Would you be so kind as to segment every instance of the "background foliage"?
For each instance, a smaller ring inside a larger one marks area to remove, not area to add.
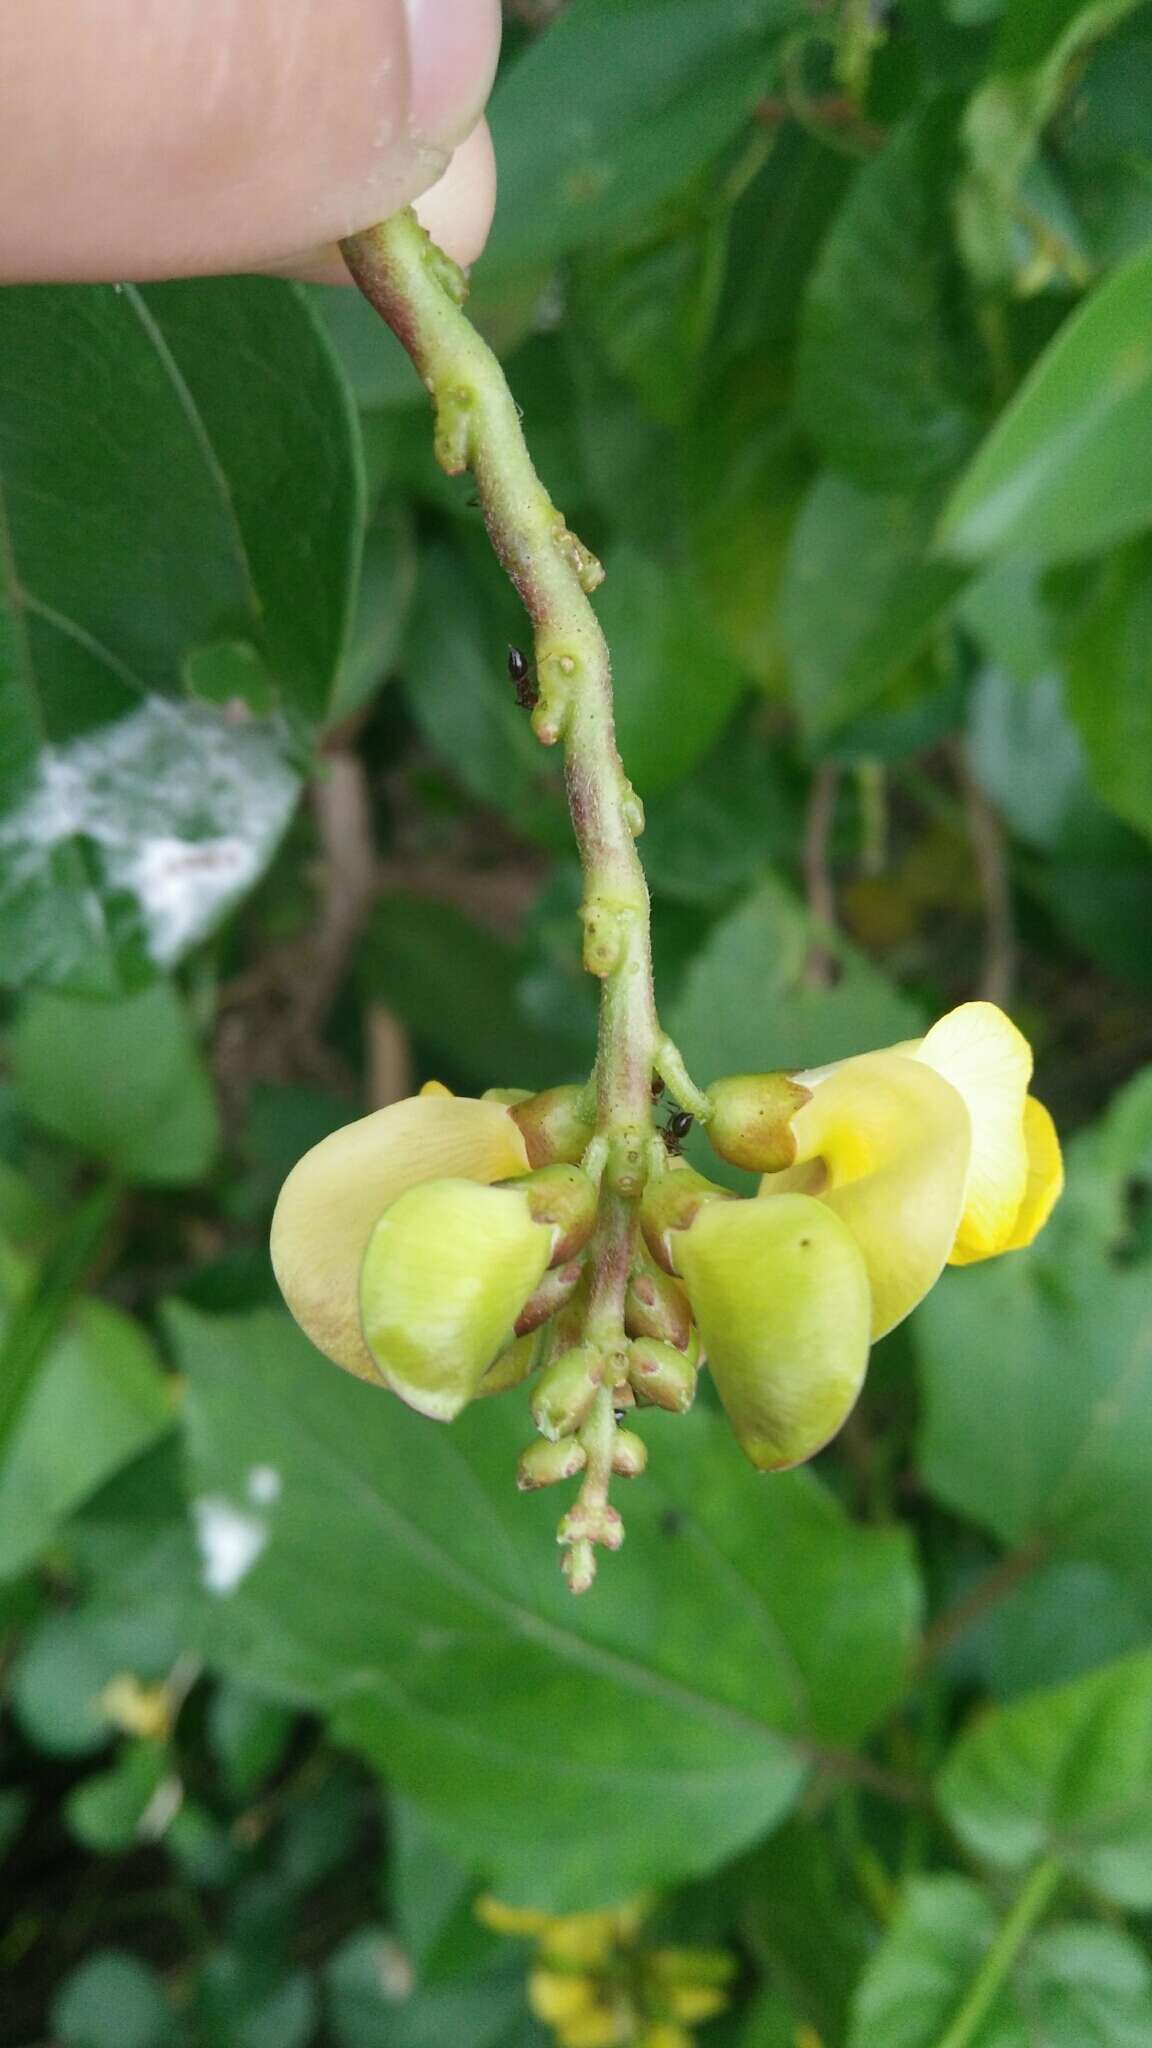
[[[908,1035],[930,1014],[982,990],[1010,1004],[1035,1041],[1043,1092],[1074,1139],[1067,1200],[1033,1252],[953,1275],[878,1353],[860,1416],[814,1471],[757,1481],[710,1409],[653,1429],[653,1470],[629,1501],[629,1543],[581,1604],[560,1586],[544,1505],[509,1488],[524,1425],[513,1397],[440,1432],[319,1362],[276,1305],[263,1243],[279,1178],[325,1130],[434,1073],[458,1089],[564,1080],[588,1065],[595,1007],[577,965],[576,876],[555,764],[532,741],[503,674],[518,609],[490,563],[468,491],[435,471],[421,389],[358,299],[259,280],[6,292],[0,305],[0,971],[5,986],[0,1128],[0,1610],[4,1644],[5,2039],[81,2048],[530,2047],[524,1951],[474,1922],[475,1891],[568,1911],[653,1892],[669,1939],[730,1948],[741,1972],[714,2048],[1136,2048],[1152,2039],[1152,1066],[1152,692],[1152,7],[1127,0],[840,0],[528,0],[512,9],[492,116],[503,188],[474,303],[505,359],[543,476],[609,570],[600,609],[616,651],[623,751],[645,800],[662,1005],[698,1074],[824,1060]],[[1016,1960],[992,1996],[988,1954],[1013,1910]]]

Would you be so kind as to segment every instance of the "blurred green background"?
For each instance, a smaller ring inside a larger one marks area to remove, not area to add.
[[[1069,1193],[1033,1251],[955,1274],[878,1350],[859,1415],[814,1470],[757,1481],[704,1397],[690,1418],[651,1421],[652,1471],[629,1499],[628,1544],[579,1603],[556,1572],[553,1500],[517,1497],[510,1471],[530,1426],[516,1394],[439,1431],[319,1361],[278,1307],[264,1243],[283,1174],[326,1130],[435,1076],[463,1092],[581,1077],[594,1041],[559,763],[534,743],[504,670],[525,623],[490,559],[469,484],[434,469],[424,394],[396,345],[355,296],[262,281],[6,291],[0,299],[0,1294],[1,2036],[13,2048],[630,2048],[1145,2048],[1152,2040],[1152,335],[1152,8],[1121,0],[521,0],[492,106],[502,199],[472,304],[503,358],[546,483],[609,572],[597,605],[615,651],[622,751],[644,800],[661,1006],[696,1075],[822,1061],[906,1037],[957,1000],[1002,1001],[1036,1044],[1038,1086],[1071,1143]],[[477,1921],[479,1893],[564,1916],[646,1897],[650,1919],[603,1963],[620,2001],[668,1947],[727,1953],[729,2006],[715,2019],[643,1992],[666,2033],[553,2031],[526,2003],[533,1945]]]

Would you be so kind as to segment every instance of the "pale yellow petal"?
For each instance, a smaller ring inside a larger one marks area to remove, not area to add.
[[[1024,1197],[1009,1239],[1000,1249],[1005,1252],[1020,1249],[1032,1243],[1047,1221],[1064,1185],[1064,1173],[1060,1142],[1050,1113],[1037,1098],[1029,1096],[1025,1102],[1023,1124],[1028,1161],[1028,1171]],[[975,1256],[958,1249],[952,1253],[951,1263],[958,1265],[972,1263]]]
[[[488,1367],[511,1339],[514,1323],[547,1269],[552,1243],[552,1228],[533,1221],[526,1196],[517,1186],[494,1188],[464,1178],[439,1178],[407,1189],[388,1205],[373,1229],[361,1267],[359,1292],[361,1331],[382,1382],[419,1412],[437,1421],[451,1421],[477,1392]]]
[[[595,2011],[597,1999],[596,1985],[585,1975],[560,1973],[536,1968],[530,1974],[528,1982],[528,2002],[535,2017],[550,2025],[564,2025],[576,2018]]]
[[[929,1066],[896,1052],[860,1055],[831,1069],[793,1120],[800,1163],[785,1174],[765,1176],[760,1185],[763,1197],[804,1187],[833,1209],[849,1228],[865,1259],[872,1298],[872,1339],[877,1339],[902,1320],[934,1285],[950,1254],[962,1211],[971,1150],[971,1122],[961,1094]]]
[[[403,1100],[331,1133],[300,1160],[282,1187],[272,1224],[271,1255],[278,1284],[294,1317],[320,1351],[349,1371],[378,1384],[379,1376],[360,1331],[358,1296],[360,1268],[366,1246],[379,1217],[394,1197],[422,1180],[461,1174],[486,1183],[524,1173],[529,1166],[523,1140],[504,1107],[467,1098],[430,1095]]]
[[[862,1387],[869,1353],[870,1298],[864,1260],[849,1230],[824,1204],[803,1195],[704,1204],[690,1227],[675,1235],[676,1261],[687,1288],[716,1387],[740,1446],[758,1470],[782,1470],[814,1456],[842,1426]]]
[[[517,1908],[506,1904],[491,1894],[482,1894],[475,1902],[473,1910],[476,1918],[493,1931],[510,1936],[535,1937],[542,1936],[554,1922],[555,1916],[541,1909]]]
[[[948,1080],[965,1099],[972,1121],[972,1152],[963,1210],[954,1249],[953,1263],[967,1263],[1006,1250],[1025,1195],[1028,1168],[1024,1126],[1024,1106],[1032,1070],[1032,1053],[1027,1041],[1003,1011],[988,1002],[970,1002],[950,1012],[930,1029],[914,1056]]]

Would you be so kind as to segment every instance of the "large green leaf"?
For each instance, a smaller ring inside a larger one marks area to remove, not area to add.
[[[1045,563],[1085,557],[1152,525],[1152,246],[1146,246],[1095,291],[1059,331],[977,453],[946,508],[941,533],[943,545],[961,557],[983,558],[1016,548]]]
[[[1152,1557],[1146,1537],[1152,1505],[1152,1291],[1147,1264],[1125,1264],[1080,1227],[1083,1211],[1078,1207],[1032,1249],[969,1271],[947,1274],[920,1310],[917,1329],[926,1396],[920,1455],[925,1479],[937,1496],[1013,1545],[1036,1544],[1046,1551],[1099,1563],[1114,1571],[1152,1611]]]
[[[746,122],[773,74],[780,35],[805,22],[804,8],[794,0],[752,0],[719,11],[710,0],[576,0],[510,70],[492,99],[491,120],[500,168],[499,205],[482,275],[536,266],[567,251],[622,232],[684,186]]]
[[[96,1300],[79,1304],[69,1325],[43,1361],[6,1442],[0,1467],[0,1576],[8,1576],[30,1566],[68,1514],[172,1425],[172,1406],[167,1383],[144,1333],[126,1315]]]
[[[1146,1911],[1152,1906],[1152,1652],[1130,1656],[1058,1688],[1034,1694],[988,1713],[957,1743],[938,1782],[938,1797],[951,1823],[971,1852],[995,1865],[1018,1871],[1042,1857],[1055,1856],[1088,1887],[1128,1909]]]
[[[1143,2048],[1152,2027],[1152,1972],[1140,1947],[1115,1929],[1064,1923],[1037,1934],[976,2032],[966,2036],[966,2048]],[[857,1995],[849,2048],[935,2048],[961,2009],[997,1932],[997,1914],[989,1897],[969,1880],[949,1875],[917,1880],[908,1890],[901,1912],[865,1971]]]
[[[826,461],[867,487],[894,490],[919,485],[953,468],[974,444],[978,429],[973,407],[972,338],[957,317],[956,263],[950,247],[947,201],[954,143],[954,121],[935,108],[909,119],[857,177],[821,250],[807,287],[798,353],[798,401],[805,428]]]
[[[24,999],[13,1031],[12,1050],[19,1102],[29,1115],[83,1151],[92,1154],[129,1180],[176,1186],[202,1177],[211,1163],[218,1135],[211,1083],[194,1038],[189,1017],[174,987],[161,981],[119,1003],[39,992]]]
[[[295,288],[264,280],[7,291],[0,305],[0,709],[6,736],[0,783],[0,951],[7,982],[36,979],[100,991],[185,951],[256,877],[281,832],[296,787],[280,728],[173,701],[189,689],[212,701],[238,694],[312,719],[323,713],[340,659],[359,544],[361,474],[354,418],[328,343]]]
[[[837,948],[841,976],[831,991],[816,984],[808,971],[815,934],[796,899],[777,881],[769,878],[716,925],[690,969],[670,1023],[674,1035],[701,1084],[723,1074],[818,1065],[919,1035],[925,1026],[922,1012],[849,947]]]
[[[1098,584],[1076,625],[1068,652],[1069,703],[1085,747],[1091,779],[1100,796],[1124,821],[1152,837],[1152,690],[1150,686],[1149,651],[1152,646],[1152,540],[1143,540],[1118,553],[1105,565]]]
[[[813,484],[794,529],[780,593],[780,632],[788,665],[789,689],[798,717],[807,733],[822,740],[862,714],[873,710],[886,689],[923,649],[965,579],[956,565],[927,557],[926,548],[934,501],[923,496],[869,492],[842,476],[826,471]]]
[[[618,742],[626,769],[642,798],[657,795],[683,780],[714,745],[748,686],[745,672],[715,633],[700,597],[680,567],[625,543],[608,555],[605,565],[608,575],[597,609],[612,650]]]
[[[823,1487],[803,1473],[764,1486],[749,1469],[714,1411],[649,1423],[654,1469],[627,1503],[629,1539],[587,1600],[574,1605],[556,1569],[554,1497],[516,1495],[514,1457],[529,1432],[520,1400],[480,1404],[443,1431],[325,1364],[283,1318],[269,1314],[229,1323],[173,1310],[171,1331],[188,1378],[192,1469],[208,1582],[218,1595],[215,1655],[242,1677],[329,1710],[336,1732],[364,1749],[427,1811],[443,1841],[508,1895],[563,1906],[596,1903],[711,1867],[777,1820],[795,1801],[815,1746],[855,1742],[897,1698],[916,1612],[916,1584],[901,1536],[854,1529]]]

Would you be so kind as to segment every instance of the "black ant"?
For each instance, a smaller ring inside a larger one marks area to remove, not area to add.
[[[673,1111],[661,1133],[669,1157],[679,1157],[683,1143],[693,1126],[695,1119],[693,1113],[682,1110]]]
[[[539,696],[533,666],[520,648],[509,645],[507,657],[507,672],[515,690],[516,702],[521,709],[532,710],[537,704]]]

